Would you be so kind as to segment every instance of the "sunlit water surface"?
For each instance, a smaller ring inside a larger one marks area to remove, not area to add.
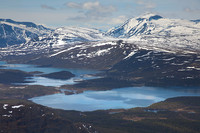
[[[88,111],[100,110],[111,109],[117,109],[124,108],[126,109],[136,107],[145,107],[157,102],[162,101],[168,98],[180,96],[200,96],[200,92],[195,89],[191,88],[184,88],[184,91],[179,88],[168,88],[146,87],[130,87],[128,88],[124,88],[116,89],[105,91],[85,91],[84,93],[72,95],[65,95],[64,93],[60,94],[56,94],[45,96],[32,98],[31,100],[36,103],[50,107],[55,108],[67,110]]]
[[[67,110],[88,111],[100,110],[111,109],[117,109],[124,108],[126,109],[136,107],[145,107],[157,102],[162,101],[168,98],[180,96],[200,96],[200,88],[196,87],[173,87],[169,88],[153,87],[129,87],[127,88],[119,88],[111,90],[105,91],[85,91],[84,93],[71,95],[66,95],[63,93],[44,96],[39,97],[35,97],[30,100],[38,104],[44,105],[49,107]],[[69,71],[76,75],[75,77],[68,80],[59,80],[46,78],[38,76],[32,77],[26,81],[31,81],[31,83],[27,83],[25,84],[32,85],[57,86],[68,84],[75,84],[77,80],[86,80],[88,79],[99,78],[94,76],[90,76],[87,74],[95,74],[99,72],[99,71],[90,70],[76,69],[48,68],[50,67],[38,67],[34,65],[18,64],[8,64],[0,61],[0,65],[5,69],[15,69],[24,71],[29,72],[38,71],[42,72],[46,74],[48,73],[57,72],[65,70],[65,71]]]
[[[39,76],[35,76],[27,79],[26,81],[28,81],[31,83],[23,83],[23,85],[35,85],[52,86],[59,86],[67,84],[74,84],[78,82],[76,81],[82,80],[86,80],[90,79],[99,78],[95,76],[91,76],[92,73],[93,74],[99,73],[99,71],[94,70],[80,69],[76,69],[58,68],[44,67],[40,67],[35,65],[21,64],[8,64],[4,62],[0,61],[0,65],[3,66],[4,69],[14,69],[28,72],[32,72],[36,71],[41,72],[44,74],[45,74],[62,71],[69,71],[74,74],[75,74],[75,77],[71,78],[67,80],[52,79],[44,77]],[[89,75],[87,74],[91,74]]]

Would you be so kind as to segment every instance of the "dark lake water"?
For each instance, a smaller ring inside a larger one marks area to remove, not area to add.
[[[130,87],[126,88],[117,88],[112,90],[104,91],[85,91],[84,93],[71,95],[66,95],[63,93],[37,97],[30,99],[32,101],[38,104],[44,105],[49,107],[67,110],[88,111],[100,110],[111,109],[117,109],[124,108],[126,109],[136,107],[145,107],[157,102],[162,101],[168,98],[180,96],[200,96],[200,88],[196,87],[173,87],[169,88],[155,87]],[[85,80],[99,77],[89,76],[87,74],[94,74],[100,72],[92,70],[74,69],[51,68],[45,67],[38,67],[33,65],[17,64],[7,64],[4,62],[0,62],[0,66],[4,66],[4,69],[16,69],[29,72],[36,71],[40,71],[44,73],[49,73],[63,71],[63,70],[70,71],[77,76],[68,80],[57,80],[41,77],[34,77],[28,80],[34,83],[27,83],[31,85],[36,84],[47,86],[58,86],[66,84],[75,84],[77,79],[79,80],[81,79]]]

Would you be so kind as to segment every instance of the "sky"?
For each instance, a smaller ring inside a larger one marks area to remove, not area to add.
[[[77,26],[95,28],[99,29],[106,30],[121,24],[128,19],[134,17],[139,16],[146,13],[155,13],[167,18],[185,19],[190,20],[200,19],[200,0],[0,0],[0,18],[8,19],[12,19],[18,21],[26,21],[33,22],[37,24],[42,24],[48,27],[54,27],[52,28],[67,26]]]

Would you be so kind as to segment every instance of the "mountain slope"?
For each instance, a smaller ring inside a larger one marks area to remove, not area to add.
[[[52,48],[60,48],[58,49],[65,47],[69,47],[69,45],[73,45],[79,43],[94,41],[98,41],[103,39],[104,37],[102,33],[99,30],[87,28],[77,27],[60,27],[62,28],[57,28],[56,30],[45,36],[39,37],[38,39],[32,40],[25,44],[23,45],[27,47],[32,47],[32,46],[37,48],[38,47],[45,48],[43,47]]]
[[[152,14],[147,14],[142,16],[129,19],[129,20],[122,25],[116,28],[112,29],[107,32],[107,35],[123,39],[125,39],[130,42],[135,42],[133,43],[137,44],[143,48],[152,49],[167,50],[175,52],[177,51],[194,52],[199,52],[200,48],[199,42],[200,30],[200,25],[191,21],[186,20],[174,19],[170,19],[164,18],[158,15]]]
[[[68,119],[64,118],[59,114],[59,110],[53,109],[39,105],[33,103],[29,101],[23,100],[14,99],[10,100],[0,100],[0,118],[1,122],[0,127],[2,133],[54,133],[97,133],[97,131],[90,124],[78,122],[76,123],[73,122]]]
[[[169,83],[169,85],[178,85],[174,83],[182,83],[186,85],[200,85],[199,77],[200,73],[200,54],[199,56],[200,48],[200,28],[199,23],[195,23],[187,20],[171,19],[167,19],[155,14],[148,14],[146,15],[130,19],[121,26],[104,34],[98,30],[85,28],[65,27],[59,28],[47,35],[41,36],[19,46],[16,46],[0,49],[0,56],[2,60],[14,63],[26,63],[57,67],[80,68],[108,70],[107,76],[121,80],[126,80],[140,84],[151,85],[167,85],[164,83]]]
[[[116,28],[110,29],[107,33],[107,35],[110,35],[118,38],[122,38],[124,37],[128,38],[134,35],[149,34],[151,33],[151,29],[152,31],[155,27],[154,26],[149,24],[152,20],[158,20],[162,18],[161,16],[152,14],[147,14],[147,15],[135,18],[132,18],[127,21],[122,25]]]
[[[150,50],[141,49],[136,52],[130,57],[125,59],[114,65],[111,69],[107,71],[107,75],[110,77],[117,79],[126,80],[134,84],[138,84],[146,86],[199,86],[200,84],[200,56],[195,54],[181,54],[179,53],[177,54],[165,52],[161,52]]]
[[[196,20],[191,20],[192,22],[199,23],[200,21],[200,19]]]
[[[164,18],[161,16],[153,14],[146,14],[141,16],[133,18],[132,18],[127,21],[122,25],[116,28],[110,29],[107,33],[107,35],[109,35],[120,38],[129,38],[135,36],[150,35],[165,36],[167,37],[179,35],[179,36],[184,35],[191,35],[191,33],[197,33],[199,34],[200,30],[199,32],[200,27],[193,22],[192,21],[177,19],[170,19]]]
[[[49,29],[41,25],[37,25],[31,22],[17,22],[10,19],[0,19],[0,47],[6,47],[14,45],[18,45],[26,42],[32,39],[39,37],[39,36],[47,34],[51,32],[51,29]]]
[[[95,42],[79,43],[72,45],[68,45],[64,47],[60,48],[53,48],[47,47],[43,49],[37,48],[39,49],[33,48],[20,48],[4,49],[0,54],[2,57],[1,59],[9,62],[16,63],[26,63],[42,65],[56,67],[78,68],[97,69],[106,69],[110,68],[115,64],[127,57],[129,55],[131,55],[131,52],[136,50],[137,52],[137,46],[133,45],[134,44],[125,43],[122,41],[106,41],[104,42]]]

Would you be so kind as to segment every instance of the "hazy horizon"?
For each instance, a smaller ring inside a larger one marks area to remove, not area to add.
[[[167,0],[163,1],[157,0],[126,0],[122,1],[118,0],[61,0],[54,1],[46,0],[41,1],[37,0],[33,1],[21,0],[0,0],[1,3],[0,8],[0,18],[7,19],[12,19],[18,21],[26,21],[33,22],[38,24],[42,24],[48,27],[76,26],[95,28],[99,29],[106,30],[114,26],[119,25],[129,18],[141,15],[147,12],[158,14],[164,17],[171,18],[193,20],[200,19],[200,0]]]

